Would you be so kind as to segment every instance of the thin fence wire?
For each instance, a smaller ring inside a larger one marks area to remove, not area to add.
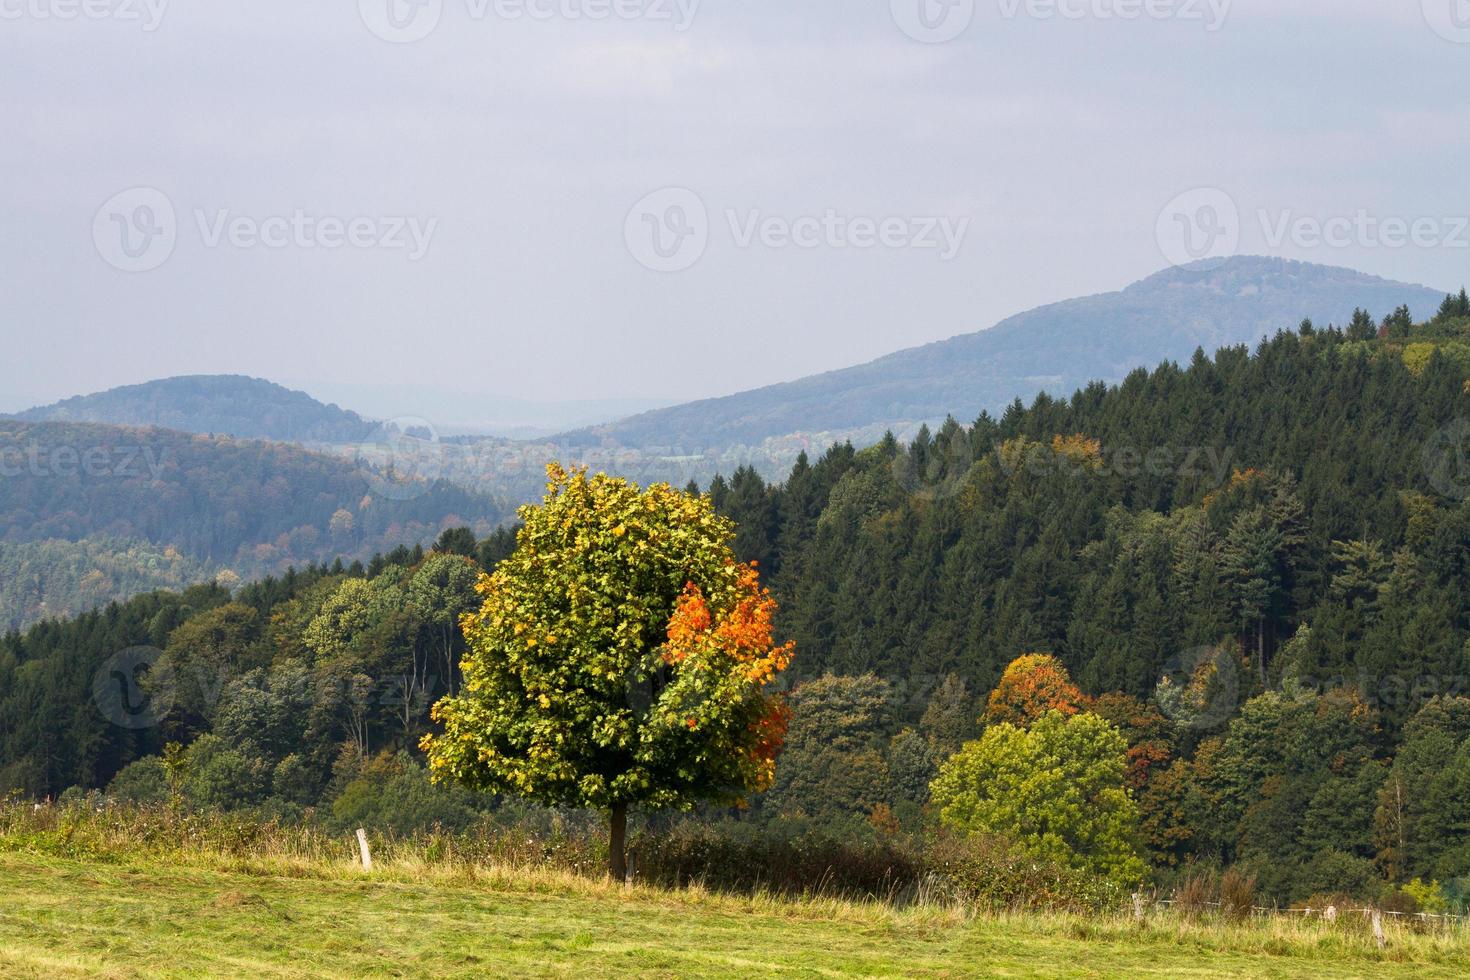
[[[1305,919],[1314,916],[1326,917],[1330,910],[1339,915],[1361,914],[1370,918],[1375,912],[1384,916],[1427,921],[1440,920],[1456,924],[1464,924],[1470,920],[1470,916],[1419,912],[1392,911],[1369,908],[1338,908],[1331,906],[1320,908],[1309,907],[1290,908],[1252,906],[1250,910],[1253,914],[1263,916],[1282,915],[1302,915]],[[1154,909],[1168,909],[1178,903],[1173,900],[1157,899],[1151,903]],[[1193,902],[1188,904],[1194,907],[1220,909],[1224,907],[1221,902]]]

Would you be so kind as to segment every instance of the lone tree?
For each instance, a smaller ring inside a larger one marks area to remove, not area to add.
[[[437,703],[432,714],[445,730],[422,741],[436,779],[457,781],[479,791],[515,794],[545,805],[604,809],[609,815],[609,871],[617,881],[626,878],[625,839],[628,808],[688,809],[701,800],[735,800],[771,786],[788,716],[783,700],[764,691],[768,682],[789,665],[794,647],[772,642],[773,598],[760,587],[755,567],[736,564],[729,545],[735,527],[716,513],[710,501],[660,484],[641,490],[624,480],[552,466],[544,502],[522,508],[515,552],[477,584],[484,604],[462,620],[467,646],[462,691]]]

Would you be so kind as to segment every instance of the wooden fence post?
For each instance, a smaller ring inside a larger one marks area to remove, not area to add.
[[[1380,950],[1386,948],[1386,937],[1384,932],[1382,912],[1378,910],[1372,911],[1372,928],[1375,941]]]
[[[359,828],[356,832],[357,841],[359,846],[363,869],[367,872],[373,871],[373,865],[367,837],[365,829]]]
[[[1142,923],[1145,919],[1145,900],[1142,891],[1133,893],[1132,897],[1134,912],[1134,917],[1137,922]]]

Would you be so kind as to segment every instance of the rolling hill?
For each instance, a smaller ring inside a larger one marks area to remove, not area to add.
[[[385,444],[374,458],[345,459],[282,443],[185,433],[176,430],[0,419],[0,579],[0,628],[15,628],[46,615],[72,613],[162,585],[178,586],[229,571],[243,580],[313,562],[370,557],[374,552],[430,541],[448,526],[468,525],[484,534],[499,524],[505,511],[493,500],[445,482],[390,475],[386,466],[397,461],[400,474],[409,460]]]
[[[869,363],[729,396],[644,413],[615,423],[578,430],[554,440],[569,447],[618,445],[658,452],[700,453],[742,445],[752,447],[796,433],[824,433],[829,439],[874,437],[888,427],[898,430],[951,416],[967,421],[1043,391],[1063,398],[1094,380],[1118,382],[1132,370],[1166,360],[1187,361],[1195,350],[1254,343],[1309,316],[1320,325],[1344,324],[1360,306],[1380,317],[1405,304],[1418,319],[1432,315],[1445,292],[1382,279],[1350,270],[1268,258],[1239,257],[1217,269],[1200,266],[1168,269],[1116,292],[1059,302],[1011,317],[993,328],[889,355]]]
[[[15,416],[26,421],[74,422],[132,426],[153,426],[189,432],[226,435],[238,438],[310,443],[349,443],[366,439],[377,426],[353,412],[319,402],[308,395],[264,380],[234,375],[201,375],[168,378],[67,399],[52,405],[30,409]]]

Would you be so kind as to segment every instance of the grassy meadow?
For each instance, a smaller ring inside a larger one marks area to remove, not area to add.
[[[1271,917],[1236,923],[1156,913],[1142,926],[1127,915],[1093,917],[1056,914],[985,914],[930,899],[903,903],[830,897],[715,894],[695,885],[682,888],[624,887],[561,869],[449,860],[403,848],[387,852],[370,875],[358,867],[345,840],[331,852],[287,848],[265,839],[222,847],[154,839],[83,839],[65,827],[39,830],[13,819],[0,828],[0,975],[23,977],[267,976],[643,975],[648,976],[1054,976],[1463,977],[1470,973],[1470,937],[1463,929],[1423,930],[1391,922],[1386,950],[1379,951],[1364,925]]]

